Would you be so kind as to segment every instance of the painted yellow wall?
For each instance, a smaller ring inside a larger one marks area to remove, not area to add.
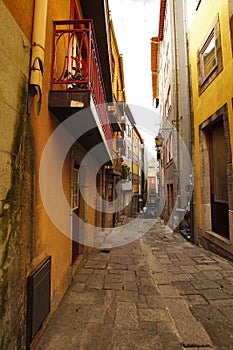
[[[228,0],[217,1],[207,0],[202,0],[191,25],[189,33],[189,47],[191,70],[192,99],[194,120],[194,153],[195,171],[196,175],[195,180],[198,225],[201,226],[202,218],[201,206],[200,163],[199,136],[199,125],[226,103],[228,106],[228,115],[230,127],[231,143],[231,147],[233,147],[233,114],[232,107],[233,87],[232,79],[233,75],[233,63],[230,38],[229,16],[228,5]],[[208,34],[215,19],[218,13],[219,15],[221,37],[221,41],[223,61],[223,70],[214,80],[200,96],[198,96],[198,82],[197,59],[197,52]]]
[[[132,171],[135,175],[139,176],[139,165],[134,160],[134,156],[136,156],[138,160],[139,158],[139,148],[138,144],[140,140],[139,136],[134,127],[133,130],[133,160]],[[138,192],[139,194],[139,183],[137,184],[133,184],[133,193],[137,194]]]
[[[36,158],[35,169],[35,189],[36,193],[35,202],[35,224],[34,228],[35,246],[33,264],[35,268],[43,258],[48,255],[52,256],[51,292],[52,307],[56,307],[64,294],[70,281],[71,243],[70,239],[60,232],[52,222],[45,211],[44,206],[41,200],[38,178],[40,161],[45,146],[49,138],[53,132],[60,123],[50,112],[48,108],[48,96],[50,87],[51,67],[51,62],[53,46],[53,20],[65,19],[69,19],[70,9],[69,2],[63,1],[56,2],[53,0],[48,0],[47,24],[46,31],[45,54],[42,103],[41,111],[39,116],[36,115],[35,99],[31,111],[31,117],[34,134],[35,154]],[[70,170],[71,172],[70,156],[68,156],[65,162],[63,170],[63,187],[65,193],[70,203]],[[54,208],[60,215],[64,215],[61,205],[55,203]],[[59,144],[56,151],[59,157]]]
[[[56,228],[51,222],[46,213],[42,202],[40,196],[37,177],[36,182],[36,189],[37,193],[36,202],[37,209],[36,213],[37,217],[37,223],[35,226],[35,237],[36,245],[35,258],[33,262],[35,266],[42,260],[44,255],[52,255],[52,298],[53,306],[56,307],[64,294],[70,282],[71,272],[71,263],[72,243],[70,239]],[[40,115],[36,117],[35,103],[32,107],[33,112],[31,116],[32,120],[35,138],[36,162],[36,176],[38,176],[39,164],[44,148],[51,134],[60,123],[52,114],[48,108],[48,98],[50,87],[51,67],[53,44],[53,20],[69,19],[70,13],[70,1],[63,0],[58,2],[54,0],[49,0],[48,4],[47,27],[46,32],[45,59],[43,85],[43,101]],[[95,189],[88,188],[88,204],[85,208],[86,214],[86,221],[90,224],[88,233],[93,236],[95,221]],[[71,152],[69,152],[65,161],[63,169],[63,188],[68,202],[71,203],[70,194],[71,196]],[[94,158],[87,173],[87,177],[95,172],[96,163]],[[58,211],[60,215],[67,219],[66,215],[63,211],[62,205],[56,202],[57,207],[53,209]],[[79,156],[75,159],[81,162],[81,157],[85,155],[84,149],[78,148]],[[57,151],[59,156],[59,147],[63,146],[58,144]]]
[[[111,62],[112,84],[112,88],[114,99],[117,102],[125,102],[125,91],[124,80],[123,63],[123,59],[119,52],[118,47],[117,41],[114,28],[114,25],[110,14],[109,18],[110,28],[110,38],[111,54],[112,54],[111,58]]]

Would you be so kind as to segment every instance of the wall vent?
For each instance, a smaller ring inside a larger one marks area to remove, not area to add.
[[[50,311],[50,302],[51,280],[51,256],[49,256],[28,276],[27,287],[27,349],[30,349],[30,345],[35,336],[40,329],[46,317]]]

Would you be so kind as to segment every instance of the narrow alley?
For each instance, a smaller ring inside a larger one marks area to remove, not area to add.
[[[0,57],[2,78],[0,93],[0,350],[233,350],[233,22],[233,0],[27,0],[1,0],[0,5]]]
[[[66,349],[85,350],[146,350],[211,349],[228,350],[233,348],[233,264],[225,259],[209,251],[188,242],[178,233],[171,232],[168,227],[157,221],[154,226],[140,239],[127,245],[109,250],[93,250],[74,276],[72,284],[36,346],[36,350],[62,350]]]

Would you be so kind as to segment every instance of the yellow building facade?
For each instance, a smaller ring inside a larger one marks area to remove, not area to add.
[[[107,184],[111,196],[110,200],[116,200],[119,195],[116,191],[116,184],[122,177],[122,162],[123,160],[121,156],[123,151],[123,140],[122,135],[123,129],[122,122],[122,118],[126,95],[125,97],[124,71],[123,68],[123,57],[119,52],[118,45],[111,13],[110,11],[108,15],[109,23],[109,39],[110,61],[110,65],[112,89],[112,103],[108,107],[111,112],[112,131],[113,153],[113,162],[112,166],[106,166]],[[117,223],[119,219],[122,205],[123,198],[118,199],[118,203],[114,209],[114,214],[106,214],[106,227],[114,227]],[[111,207],[111,202],[109,204]]]
[[[132,155],[132,185],[133,189],[132,198],[132,211],[133,215],[137,214],[141,208],[139,208],[140,203],[139,202],[140,197],[141,199],[142,191],[142,178],[144,175],[142,174],[143,166],[142,168],[143,152],[142,154],[143,146],[144,142],[136,126],[133,126],[132,141],[133,146]]]
[[[109,36],[111,52],[111,61],[110,59],[111,64],[112,84],[113,98],[114,102],[125,103],[126,101],[126,96],[124,79],[123,58],[122,54],[120,54],[118,47],[118,45],[113,22],[111,12],[109,14]]]
[[[193,148],[193,155],[195,175],[195,192],[194,196],[195,220],[195,239],[206,246],[232,258],[233,254],[233,181],[232,163],[233,135],[233,86],[232,82],[233,72],[233,5],[231,0],[215,1],[203,0],[198,2],[193,12],[193,16],[188,35],[189,45],[189,55],[191,71],[192,105],[194,133]]]

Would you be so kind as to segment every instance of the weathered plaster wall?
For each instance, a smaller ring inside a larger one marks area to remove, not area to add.
[[[1,74],[0,101],[0,176],[1,180],[0,185],[0,324],[0,350],[23,349],[25,325],[25,291],[26,267],[30,260],[30,253],[31,243],[29,238],[32,229],[33,195],[33,146],[30,122],[27,112],[27,87],[30,53],[30,43],[2,1],[0,7],[1,18],[0,25],[0,38],[1,42],[0,49]]]

